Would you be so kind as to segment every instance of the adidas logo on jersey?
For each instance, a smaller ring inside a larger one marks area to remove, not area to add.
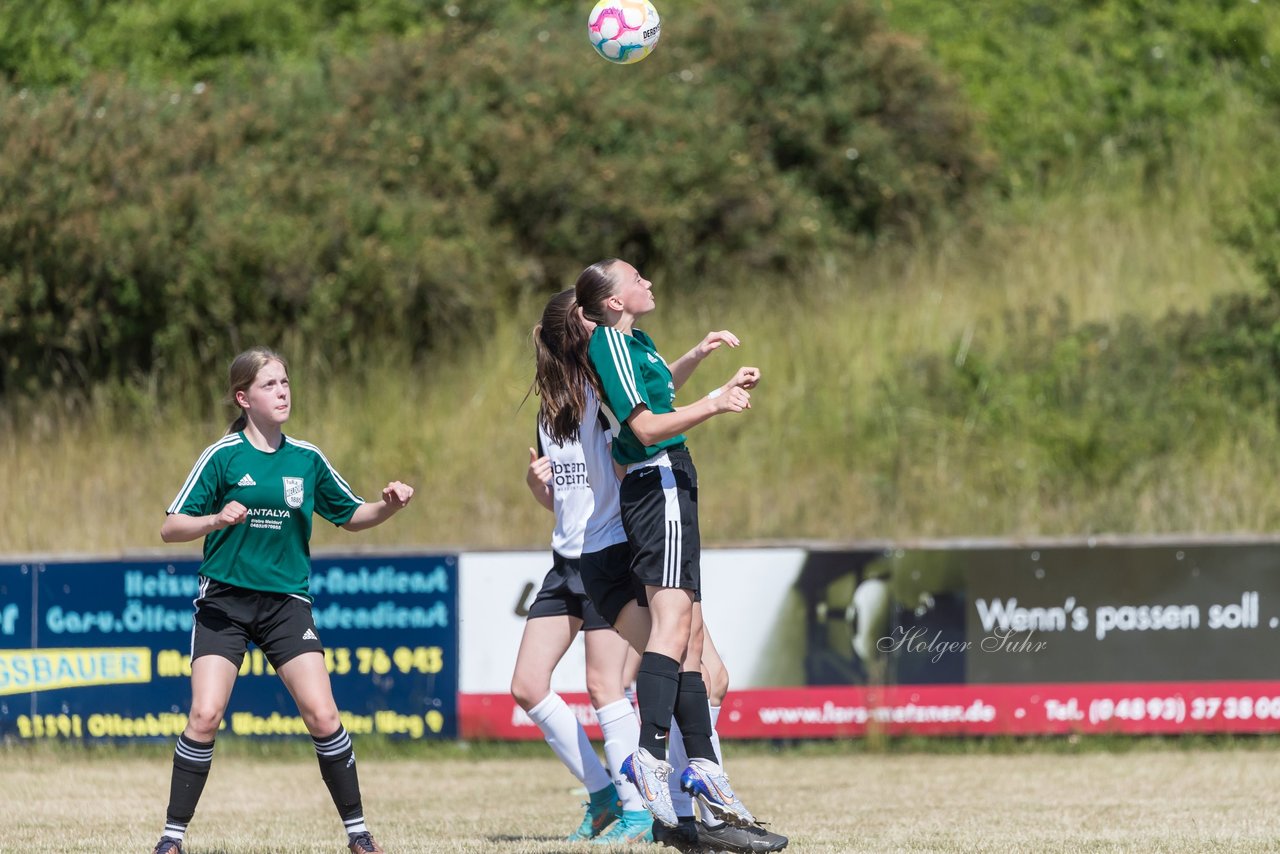
[[[302,640],[318,640],[318,637],[312,628],[308,628],[302,636]]]
[[[256,486],[256,483],[253,479],[250,474],[247,473],[238,481],[237,486],[242,487],[249,487]]]

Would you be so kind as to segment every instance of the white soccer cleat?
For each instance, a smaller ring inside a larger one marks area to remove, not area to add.
[[[621,768],[623,774],[637,789],[645,806],[656,820],[669,827],[676,827],[679,823],[672,804],[668,781],[673,769],[670,764],[653,756],[645,748],[640,748],[623,761]]]
[[[756,825],[756,819],[736,796],[723,769],[717,763],[701,758],[693,758],[681,777],[681,788],[694,798],[717,819],[742,828]]]

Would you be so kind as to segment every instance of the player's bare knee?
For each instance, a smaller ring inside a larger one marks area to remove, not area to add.
[[[610,675],[592,672],[589,668],[586,674],[586,686],[593,708],[600,709],[624,696],[624,690],[617,673]]]
[[[340,715],[336,707],[319,711],[314,709],[302,711],[303,720],[310,734],[318,739],[334,734],[342,726]]]
[[[223,718],[223,710],[221,706],[193,704],[188,716],[187,733],[196,740],[202,742],[212,741]]]
[[[703,670],[704,682],[707,688],[708,698],[712,707],[721,705],[729,687],[729,675],[727,669],[723,666],[711,668],[706,667],[704,662]]]
[[[531,679],[521,674],[516,674],[511,683],[511,693],[513,698],[520,707],[527,712],[535,706],[550,693],[549,684],[539,679]]]

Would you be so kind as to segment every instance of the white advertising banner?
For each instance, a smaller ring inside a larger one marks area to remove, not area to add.
[[[460,648],[459,693],[500,695],[509,693],[512,675],[528,609],[552,565],[552,552],[511,552],[461,553],[459,561],[459,644]],[[583,641],[578,637],[553,674],[552,689],[561,693],[585,692],[585,658]]]
[[[778,655],[778,638],[794,631],[785,626],[794,625],[799,603],[788,597],[806,556],[802,549],[709,550],[703,553],[704,616],[713,638],[730,671],[733,687],[803,683],[803,675],[795,673],[794,655]],[[502,694],[508,692],[528,609],[553,561],[550,551],[538,552],[462,553],[459,562],[460,693],[467,694]],[[585,654],[580,637],[568,651],[553,677],[552,689],[562,693],[585,693]]]

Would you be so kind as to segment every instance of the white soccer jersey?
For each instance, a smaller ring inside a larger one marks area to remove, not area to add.
[[[540,449],[551,461],[555,524],[552,539],[552,550],[565,557],[578,559],[584,551],[596,552],[627,539],[620,518],[619,483],[613,468],[610,452],[611,430],[602,420],[600,404],[596,395],[588,388],[586,412],[579,430],[579,441],[562,446],[553,441],[540,424],[538,429]]]

